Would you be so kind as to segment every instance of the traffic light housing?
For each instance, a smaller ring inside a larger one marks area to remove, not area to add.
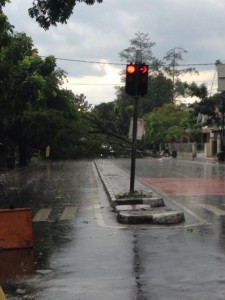
[[[139,67],[139,74],[138,91],[138,95],[143,96],[147,94],[148,90],[148,66],[144,64],[140,64]]]
[[[125,92],[129,95],[133,96],[136,95],[136,91],[137,87],[136,88],[137,76],[137,68],[135,64],[128,64],[126,67],[126,81]]]
[[[148,90],[148,66],[144,64],[131,64],[133,63],[126,65],[126,82],[125,91],[128,95],[135,96],[143,96],[147,94]]]

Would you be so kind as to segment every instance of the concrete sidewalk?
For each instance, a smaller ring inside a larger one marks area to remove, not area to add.
[[[111,161],[106,159],[95,160],[95,165],[109,198],[111,205],[116,213],[118,222],[129,224],[147,223],[156,224],[175,224],[184,222],[184,214],[180,211],[176,211],[166,207],[162,198],[151,190],[148,187],[136,180],[135,183],[135,191],[137,191],[137,195],[129,195],[130,180],[130,176]]]

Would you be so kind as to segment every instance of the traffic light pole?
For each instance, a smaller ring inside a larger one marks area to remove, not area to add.
[[[126,69],[126,84],[125,91],[128,95],[135,96],[134,99],[133,123],[132,136],[132,140],[131,163],[130,186],[130,193],[134,193],[135,171],[136,158],[137,142],[137,128],[138,112],[139,96],[143,96],[143,95],[147,94],[148,88],[148,66],[142,63],[142,55],[141,50],[137,50],[136,55],[136,60],[135,64],[130,63]]]
[[[225,140],[224,142],[225,136],[225,120],[224,116],[225,108],[225,93],[223,90],[222,95],[222,127],[221,125],[222,133],[222,151],[224,151],[225,149]]]
[[[134,193],[134,189],[135,173],[136,156],[137,142],[137,128],[138,110],[138,96],[135,96],[134,108],[133,115],[133,125],[132,140],[132,144],[131,161],[131,166],[130,183],[130,193]]]

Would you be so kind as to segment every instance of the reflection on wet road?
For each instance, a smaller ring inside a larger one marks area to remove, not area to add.
[[[153,183],[165,180],[161,190],[167,204],[174,206],[179,205],[185,209],[186,221],[182,226],[170,226],[134,225],[126,226],[118,223],[96,171],[91,161],[61,162],[47,164],[14,173],[4,181],[0,203],[1,209],[12,205],[16,207],[31,207],[33,212],[33,227],[35,243],[34,249],[0,251],[0,282],[7,295],[7,300],[51,300],[56,299],[75,300],[98,300],[102,298],[109,300],[121,299],[126,300],[168,300],[181,299],[220,300],[225,299],[225,275],[224,271],[225,255],[225,196],[220,192],[213,194],[199,193],[197,186],[188,194],[188,187],[183,184],[186,176],[189,185],[192,179],[199,178],[201,188],[216,190],[213,184],[218,185],[217,191],[222,189],[218,184],[224,177],[224,166],[220,166],[172,160],[160,161],[147,159],[137,160],[137,178],[146,178],[146,183],[156,190]],[[125,159],[112,161],[129,173],[130,161]],[[180,190],[179,182],[187,193],[181,194],[174,191],[175,185]],[[173,189],[174,193],[166,194],[164,187]],[[170,180],[176,181],[173,186],[169,184]]]
[[[156,192],[162,195],[166,201],[168,199],[170,203],[174,204],[186,212],[186,217],[191,216],[194,218],[191,222],[196,223],[194,219],[196,219],[197,223],[211,223],[213,220],[212,215],[215,214],[221,216],[223,216],[225,212],[225,180],[224,175],[225,169],[225,165],[208,162],[189,161],[173,159],[146,159],[142,160],[137,160],[136,175],[139,180],[147,185]],[[117,160],[116,164],[121,166],[129,172],[129,160]]]
[[[24,207],[31,206],[33,213],[33,225],[35,244],[34,249],[28,251],[12,250],[12,261],[17,261],[17,268],[13,263],[9,264],[8,252],[1,252],[0,261],[4,260],[6,264],[0,264],[0,281],[9,299],[64,299],[68,300],[81,299],[98,300],[102,297],[109,300],[117,298],[130,300],[135,289],[132,270],[132,248],[127,247],[132,243],[132,235],[120,230],[121,226],[117,223],[100,180],[95,169],[92,161],[77,161],[75,162],[65,162],[49,164],[15,174],[7,183],[9,192],[5,191],[5,196],[0,203],[2,208],[7,207],[11,203],[16,207]]]

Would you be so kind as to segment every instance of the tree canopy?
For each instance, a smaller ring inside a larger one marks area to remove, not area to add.
[[[76,95],[71,91],[62,88],[62,84],[66,76],[65,72],[57,67],[55,56],[50,56],[43,58],[38,55],[38,50],[34,48],[32,39],[24,33],[14,32],[12,26],[0,9],[0,123],[0,143],[6,147],[7,155],[14,155],[16,147],[19,152],[21,165],[26,163],[33,148],[37,148],[43,152],[47,145],[51,146],[52,158],[74,158],[80,156],[91,156],[100,155],[103,150],[119,147],[129,148],[128,131],[131,118],[133,114],[134,99],[125,94],[124,86],[116,88],[116,97],[115,101],[98,105],[94,108],[89,105],[84,94]],[[119,53],[121,60],[134,61],[137,49],[142,51],[145,62],[151,65],[149,77],[149,85],[147,94],[139,99],[139,117],[145,117],[147,134],[146,138],[151,142],[169,142],[178,140],[186,129],[191,128],[194,119],[199,113],[208,110],[213,118],[214,106],[217,100],[208,97],[206,85],[198,86],[194,83],[190,85],[179,80],[179,75],[183,72],[192,72],[193,70],[180,70],[178,61],[182,59],[182,54],[187,52],[182,48],[175,48],[167,53],[164,58],[164,62],[154,57],[152,49],[155,45],[146,34],[138,32],[130,42],[130,46]],[[84,2],[88,5],[103,1],[78,1],[68,1],[66,6],[63,6],[64,1],[33,1],[33,15],[45,29],[59,22],[66,22],[76,2]],[[183,106],[176,105],[174,101],[177,95],[184,95],[187,88],[190,96],[198,96],[201,100],[199,105],[193,105],[189,111]],[[0,0],[0,8],[9,1]],[[62,12],[67,9],[67,18]],[[124,72],[120,77],[124,81]],[[44,16],[40,17],[43,12]]]
[[[5,41],[0,44],[0,141],[4,146],[8,156],[14,156],[15,150],[18,147],[20,163],[25,165],[33,148],[43,151],[47,145],[51,145],[53,158],[63,158],[73,155],[78,155],[79,140],[83,137],[85,126],[82,126],[81,116],[79,112],[80,107],[87,109],[88,105],[85,101],[84,95],[76,96],[70,91],[62,88],[62,84],[66,75],[64,71],[57,67],[55,56],[49,56],[45,58],[41,58],[33,45],[32,39],[24,33],[14,33],[11,29],[6,17],[0,12],[0,19],[3,25],[0,29]]]
[[[152,143],[168,143],[172,142],[179,141],[184,133],[187,126],[188,116],[188,112],[185,106],[180,105],[176,105],[173,103],[168,103],[170,104],[165,104],[161,107],[154,109],[154,111],[150,113],[145,116],[146,126],[146,138]]]
[[[101,3],[104,1],[102,0],[33,0],[32,3],[32,7],[28,10],[30,17],[35,19],[40,26],[46,30],[51,26],[56,26],[58,22],[59,23],[67,23],[68,20],[72,14],[75,6],[78,3],[82,2],[88,5],[92,5],[96,3]],[[0,11],[5,4],[11,2],[10,0],[0,0]]]

